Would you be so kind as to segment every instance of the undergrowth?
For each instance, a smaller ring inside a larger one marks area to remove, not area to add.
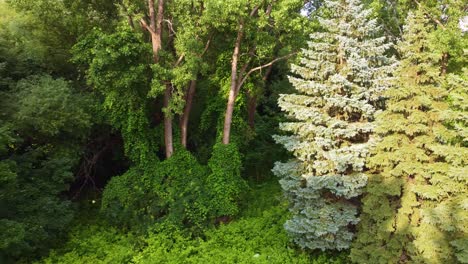
[[[105,220],[84,216],[87,220],[80,219],[74,229],[70,232],[68,242],[60,248],[51,251],[48,257],[36,263],[195,263],[305,263],[322,264],[329,263],[338,264],[347,262],[345,253],[331,255],[327,253],[302,251],[294,246],[284,230],[283,225],[288,216],[287,207],[282,198],[280,189],[276,181],[272,181],[261,184],[250,183],[250,191],[244,196],[241,204],[239,217],[228,223],[210,227],[201,236],[195,237],[187,231],[169,223],[154,225],[145,236],[132,234],[132,232],[125,233],[107,225]]]

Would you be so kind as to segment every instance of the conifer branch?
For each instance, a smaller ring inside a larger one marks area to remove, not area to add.
[[[429,14],[429,12],[424,11],[424,14],[427,16],[437,24],[444,30],[446,30],[446,28],[441,21],[433,17]],[[424,10],[425,9],[422,5],[418,0],[414,0],[414,1],[420,8]]]

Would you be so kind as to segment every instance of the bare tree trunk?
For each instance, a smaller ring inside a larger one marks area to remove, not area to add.
[[[240,52],[240,47],[243,35],[244,24],[241,20],[239,27],[232,57],[231,68],[231,82],[229,96],[227,104],[224,123],[223,131],[223,135],[222,144],[229,144],[230,138],[230,133],[233,113],[235,101],[237,93],[238,83],[238,78],[237,71]]]
[[[186,102],[183,114],[180,121],[181,137],[181,142],[182,144],[186,149],[187,145],[187,131],[189,118],[192,106],[193,99],[195,94],[196,86],[196,80],[191,80],[189,86],[187,93],[186,100]]]
[[[164,113],[164,140],[165,146],[166,158],[170,158],[172,156],[173,152],[173,147],[172,126],[172,118],[170,114],[168,113]],[[168,108],[171,97],[172,92],[172,88],[170,83],[168,83],[167,82],[164,97],[163,106],[166,110]]]

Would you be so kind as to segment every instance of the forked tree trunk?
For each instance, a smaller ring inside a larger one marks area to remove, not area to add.
[[[196,80],[191,80],[189,86],[187,93],[186,100],[185,108],[184,109],[183,114],[180,121],[181,137],[181,143],[186,149],[187,145],[187,139],[188,123],[192,106],[192,104],[196,89]]]
[[[151,38],[153,54],[153,60],[156,65],[159,61],[159,52],[162,47],[162,25],[164,13],[164,0],[158,0],[157,15],[154,6],[154,0],[148,0],[149,17],[150,21],[149,26],[144,19],[141,19],[141,23],[144,28],[150,32]],[[172,122],[172,118],[170,113],[164,113],[164,137],[166,157],[168,158],[172,156],[173,152]],[[164,108],[168,108],[172,93],[172,88],[170,84],[166,84],[166,88],[163,101]]]
[[[251,73],[262,69],[270,66],[274,63],[280,60],[286,59],[297,53],[295,52],[291,53],[287,55],[277,58],[268,63],[251,69],[246,73],[247,68],[249,64],[249,59],[242,67],[238,73],[238,67],[240,52],[240,48],[244,32],[244,21],[241,20],[239,23],[239,27],[232,57],[231,66],[231,79],[230,90],[226,110],[223,131],[222,144],[229,144],[230,140],[230,136],[232,120],[235,103],[235,101],[240,89]],[[260,7],[259,5],[254,7],[249,16],[252,17],[256,15]],[[255,47],[252,47],[249,53],[250,57],[254,56]],[[268,6],[267,11],[267,15],[269,15],[272,9],[271,6]],[[252,109],[255,111],[256,106]]]
[[[159,52],[162,46],[162,26],[164,7],[164,0],[158,0],[158,6],[157,15],[156,17],[154,6],[154,0],[148,0],[148,4],[150,20],[150,26],[151,31],[150,32],[152,44],[154,62],[158,64],[159,56]]]

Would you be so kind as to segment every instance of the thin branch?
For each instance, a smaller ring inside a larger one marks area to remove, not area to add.
[[[208,39],[206,44],[205,45],[203,52],[201,53],[199,57],[200,57],[200,58],[204,56],[204,55],[207,51],[211,43],[211,42],[213,35],[211,35],[209,39]]]
[[[174,35],[176,35],[176,33],[173,27],[173,25],[171,21],[167,19],[162,20],[168,24],[168,28],[169,28],[171,32],[173,32]]]
[[[133,19],[132,15],[128,12],[128,10],[124,3],[120,3],[121,6],[124,12],[127,16],[127,19],[129,24],[132,29],[135,29],[134,22],[133,24]]]
[[[271,5],[277,1],[274,1],[268,5],[265,12],[265,15],[269,17],[272,11],[273,5]]]
[[[258,11],[260,7],[259,5],[258,5],[254,7],[250,14],[250,17],[253,17]]]
[[[182,53],[179,57],[174,66],[175,67],[177,67],[182,61],[185,56],[185,53]]]
[[[260,70],[264,68],[272,65],[277,62],[281,60],[287,59],[297,54],[299,52],[295,52],[291,53],[281,57],[279,57],[266,64],[250,69],[239,84],[238,87],[239,90],[240,88],[247,79],[249,76],[251,74],[256,71]]]
[[[250,63],[250,58],[243,66],[239,72],[239,75],[240,77],[243,76],[248,67]],[[237,84],[235,92],[236,96],[236,98],[242,85],[244,81],[243,79],[239,84]]]

